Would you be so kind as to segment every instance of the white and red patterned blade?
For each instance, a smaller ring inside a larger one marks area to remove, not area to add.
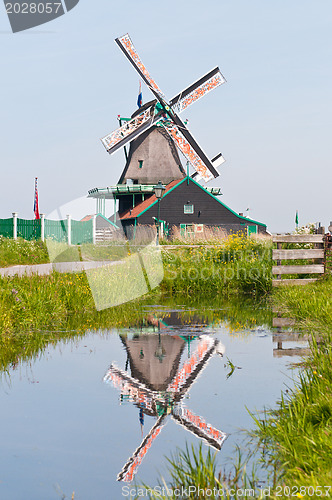
[[[183,406],[177,406],[172,412],[172,417],[174,419],[188,430],[198,437],[205,440],[208,444],[219,450],[220,450],[224,442],[227,437],[227,434],[215,428],[210,424],[206,423],[202,417],[196,415],[190,410]]]
[[[218,341],[209,336],[204,336],[200,341],[195,351],[191,356],[189,360],[185,362],[183,366],[166,389],[166,393],[174,393],[174,400],[179,401],[189,389],[212,355],[215,351],[215,348]]]
[[[176,124],[172,123],[166,123],[165,128],[179,149],[185,157],[190,163],[194,169],[205,182],[207,182],[214,178],[219,176],[219,174],[213,167],[212,163],[207,158],[190,133],[191,142],[195,144],[191,145],[187,139],[180,130],[180,129]],[[186,132],[189,133],[189,132],[186,128]],[[205,161],[203,161],[202,156],[203,156]],[[193,145],[196,146],[194,150]]]
[[[212,163],[214,168],[216,169],[225,162],[225,160],[221,153],[218,153],[215,157],[211,159],[211,163]],[[200,181],[202,177],[200,175],[198,172],[196,172],[191,175],[191,178],[198,182]]]
[[[116,130],[101,139],[101,141],[109,154],[113,153],[137,137],[144,132],[154,124],[158,119],[155,115],[155,104],[150,107],[139,114]]]
[[[180,113],[193,103],[217,87],[226,82],[218,67],[212,70],[176,96],[170,101],[170,105],[176,113]]]
[[[152,78],[138,55],[136,50],[128,34],[126,34],[121,37],[115,39],[115,41],[128,59],[136,70],[155,96],[163,101],[165,100],[165,96],[156,83]]]
[[[132,482],[137,471],[144,457],[154,441],[161,431],[167,414],[165,413],[159,417],[157,421],[145,438],[143,440],[139,447],[135,450],[134,454],[130,457],[120,472],[117,477],[117,481]]]
[[[139,403],[144,403],[146,408],[153,412],[153,406],[154,402],[158,399],[159,393],[150,389],[136,379],[130,376],[128,373],[113,365],[112,364],[110,368],[106,373],[103,380],[108,383],[111,382],[116,388],[120,390],[122,395],[129,396],[134,402]]]

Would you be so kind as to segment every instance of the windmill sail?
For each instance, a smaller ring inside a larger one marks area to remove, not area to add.
[[[115,39],[115,41],[136,70],[155,96],[159,99],[161,98],[163,100],[165,97],[161,90],[152,78],[138,55],[136,50],[128,34],[126,34],[121,37]]]
[[[180,113],[184,110],[189,106],[215,88],[222,84],[226,82],[218,67],[217,67],[212,70],[176,96],[170,100],[170,105],[176,113]]]
[[[208,444],[219,450],[220,450],[224,442],[227,437],[227,434],[215,428],[210,424],[206,423],[202,417],[196,415],[190,410],[182,406],[176,406],[172,414],[172,418],[174,419],[192,433],[198,437],[205,440]]]
[[[188,141],[183,135],[180,130],[175,124],[172,123],[164,127],[179,149],[185,157],[190,163],[194,169],[205,182],[207,182],[219,175],[217,171],[215,171],[214,167],[211,167],[217,175],[214,175],[199,155]],[[199,147],[195,140],[195,144]],[[206,157],[205,153],[203,157]],[[208,160],[209,164],[211,162]]]
[[[185,362],[183,366],[177,375],[169,385],[166,392],[172,392],[176,394],[176,399],[179,401],[188,390],[206,364],[208,360],[213,354],[218,341],[208,336],[201,339],[195,351],[192,355],[189,360]]]
[[[177,146],[201,178],[206,182],[219,175],[215,167],[193,137],[176,113],[179,113],[203,96],[226,81],[217,66],[212,70],[176,96],[167,104],[164,94],[150,75],[140,58],[128,34],[114,40],[159,102],[152,111],[152,107],[144,111],[121,127],[101,140],[107,151],[112,153],[137,137],[152,126],[160,121],[160,125],[164,126]]]
[[[139,403],[144,402],[147,409],[153,412],[153,404],[159,397],[159,393],[155,391],[152,391],[147,387],[136,379],[132,377],[126,372],[118,368],[113,365],[112,364],[110,368],[104,377],[104,382],[112,382],[115,387],[120,390],[122,395],[128,396],[135,402]]]
[[[118,481],[131,482],[133,479],[144,457],[151,446],[153,442],[159,434],[165,422],[164,421],[167,414],[165,413],[159,417],[157,421],[145,438],[143,440],[139,447],[135,450],[134,454],[130,457],[118,475],[117,478]]]
[[[142,112],[116,130],[101,139],[101,141],[109,154],[113,153],[137,137],[152,126],[160,117],[155,114],[155,105],[153,105]]]

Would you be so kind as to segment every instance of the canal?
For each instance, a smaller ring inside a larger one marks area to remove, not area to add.
[[[247,408],[254,412],[275,406],[282,390],[294,385],[297,371],[289,367],[299,361],[300,348],[306,346],[290,332],[279,341],[278,333],[272,328],[272,312],[267,306],[250,304],[219,304],[214,307],[194,307],[179,303],[145,304],[141,322],[125,329],[91,330],[73,338],[70,331],[65,339],[36,353],[30,359],[12,364],[2,373],[0,429],[1,448],[0,457],[0,498],[8,500],[51,500],[72,498],[84,500],[103,500],[124,498],[124,486],[143,482],[155,487],[161,474],[167,479],[167,459],[179,448],[202,442],[217,452],[218,465],[225,466],[234,454],[234,445],[243,443],[244,438],[240,430],[253,428],[253,422]]]

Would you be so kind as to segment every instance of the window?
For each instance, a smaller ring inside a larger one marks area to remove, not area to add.
[[[183,237],[187,237],[187,236],[191,237],[194,236],[194,224],[180,224],[180,235]]]
[[[252,234],[257,234],[258,232],[258,226],[256,225],[248,225],[247,228],[247,232],[248,236]]]
[[[140,170],[143,166],[143,160],[138,160]]]
[[[194,205],[190,204],[189,205],[188,203],[184,205],[184,214],[193,214],[194,212]]]

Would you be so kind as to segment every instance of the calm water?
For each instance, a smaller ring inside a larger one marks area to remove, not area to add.
[[[134,479],[157,486],[158,471],[166,475],[166,456],[170,456],[178,446],[184,448],[186,443],[198,445],[201,440],[220,450],[217,457],[220,464],[226,463],[234,448],[242,439],[239,429],[252,427],[252,421],[245,408],[260,410],[267,406],[274,406],[283,388],[293,385],[294,372],[288,369],[289,363],[299,361],[298,357],[280,356],[289,352],[276,351],[277,345],[270,329],[264,323],[252,329],[244,329],[235,318],[211,323],[199,310],[189,315],[179,307],[168,312],[165,308],[150,306],[141,327],[124,330],[89,332],[79,340],[62,342],[40,354],[37,359],[21,365],[2,378],[0,429],[0,498],[6,500],[47,500],[67,498],[75,491],[75,499],[103,500],[124,498],[121,488]],[[227,357],[238,367],[230,377]],[[293,343],[284,343],[281,348],[294,347]]]

